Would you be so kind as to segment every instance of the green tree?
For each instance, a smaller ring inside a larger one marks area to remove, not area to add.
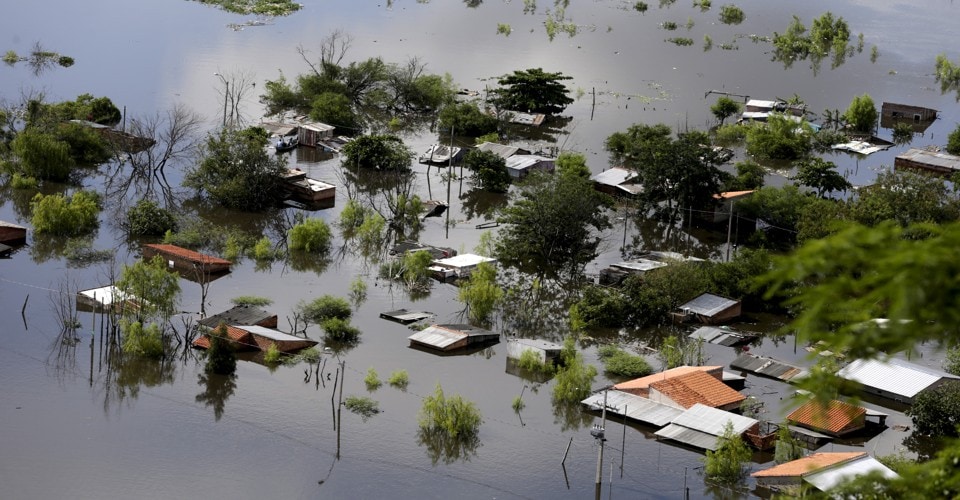
[[[122,350],[125,354],[133,356],[152,358],[156,359],[162,357],[164,353],[162,335],[160,329],[156,323],[151,323],[145,327],[141,323],[124,319],[120,319],[120,329],[123,333]]]
[[[471,321],[479,323],[484,323],[488,321],[490,316],[499,304],[503,297],[505,291],[496,283],[497,273],[495,266],[485,262],[479,265],[471,274],[468,280],[460,285],[458,296],[459,300],[465,303],[468,308],[468,315]]]
[[[12,164],[15,171],[27,176],[46,180],[61,181],[67,180],[75,163],[70,154],[70,148],[67,143],[57,140],[53,135],[33,129],[27,129],[17,134],[10,145],[12,151],[17,161]]]
[[[598,356],[604,364],[604,370],[607,374],[631,379],[645,376],[652,373],[652,369],[645,359],[641,356],[631,354],[613,345],[607,345],[598,349]]]
[[[948,135],[948,140],[947,144],[945,148],[948,153],[955,155],[960,155],[960,124],[958,124],[956,128]]]
[[[794,160],[806,156],[812,149],[812,139],[814,132],[807,122],[797,122],[786,116],[778,114],[771,114],[768,118],[766,123],[755,123],[747,129],[746,142],[746,148],[748,153],[758,158],[782,160]]]
[[[740,112],[741,108],[741,104],[738,102],[727,96],[720,96],[710,109],[722,126],[727,118]]]
[[[824,195],[837,191],[845,191],[851,189],[852,185],[840,174],[837,171],[836,165],[832,162],[826,161],[820,158],[814,158],[802,161],[797,164],[797,173],[793,178],[798,184],[815,189],[818,197],[824,197]]]
[[[724,191],[756,190],[762,188],[765,183],[766,170],[763,166],[751,161],[739,162],[735,165],[736,172],[736,176],[729,179],[724,187]]]
[[[198,165],[187,173],[183,184],[201,193],[206,192],[213,201],[229,208],[248,211],[260,211],[275,205],[279,200],[282,189],[282,175],[286,169],[286,159],[267,152],[268,135],[263,128],[253,127],[238,131],[227,128],[209,137]]]
[[[478,184],[482,189],[494,192],[506,192],[509,188],[511,180],[510,175],[507,169],[505,160],[494,153],[477,149],[472,149],[465,156],[463,161],[464,167],[472,172]]]
[[[154,202],[146,199],[142,199],[135,204],[127,213],[124,228],[130,236],[157,236],[165,234],[168,231],[175,231],[177,226],[175,218],[171,212],[159,206]]]
[[[124,265],[121,271],[120,276],[115,285],[125,296],[134,298],[136,302],[136,307],[124,309],[124,315],[134,319],[142,325],[150,320],[159,318],[163,324],[178,310],[178,305],[180,292],[179,279],[177,275],[167,271],[167,262],[162,256],[156,255],[150,261],[139,260],[130,265]]]
[[[476,137],[496,132],[498,128],[498,120],[493,116],[484,112],[473,102],[462,102],[448,105],[441,110],[438,123],[438,129],[447,132],[452,129],[455,134],[462,136]]]
[[[307,320],[318,324],[330,318],[337,318],[346,320],[351,317],[352,311],[349,302],[343,298],[331,295],[323,295],[308,303],[302,303],[298,304],[297,309]]]
[[[747,471],[746,464],[750,459],[752,455],[749,449],[740,436],[734,432],[732,423],[729,421],[725,424],[723,433],[718,437],[716,451],[707,450],[705,460],[705,473],[708,478],[724,484],[737,484],[743,479]]]
[[[408,170],[414,155],[404,144],[401,138],[390,135],[367,135],[355,139],[346,144],[342,150],[343,158],[342,164],[346,167],[360,167],[385,171]]]
[[[916,397],[911,407],[904,412],[911,417],[915,428],[915,432],[930,436],[958,436],[958,425],[960,425],[960,382],[948,382],[933,389],[922,392]]]
[[[319,218],[309,218],[293,226],[289,231],[290,247],[291,250],[312,253],[324,254],[328,252],[332,236],[331,230],[324,220]]]
[[[844,117],[848,124],[854,132],[865,133],[872,133],[875,129],[878,119],[879,114],[875,108],[874,102],[868,94],[860,96],[855,96],[847,110]]]
[[[420,429],[424,432],[439,433],[451,438],[468,438],[478,434],[482,418],[478,408],[475,404],[464,399],[459,395],[447,396],[438,382],[435,392],[424,399],[418,419]]]
[[[597,373],[595,366],[586,364],[581,353],[577,351],[575,339],[571,336],[567,336],[564,341],[564,346],[561,352],[561,367],[557,373],[552,393],[552,399],[555,404],[564,403],[577,403],[589,396],[592,391],[592,384]]]
[[[209,333],[210,346],[207,350],[206,354],[205,371],[208,374],[231,375],[236,371],[236,357],[230,344],[227,335],[227,328],[225,324],[221,323],[215,330]]]
[[[542,278],[576,280],[581,277],[585,266],[596,257],[601,239],[598,232],[611,226],[605,208],[610,205],[609,197],[596,191],[589,180],[577,177],[540,175],[535,175],[521,186],[518,201],[503,210],[499,221],[507,226],[500,231],[496,244],[496,255],[504,265],[533,272]]]
[[[311,119],[353,132],[361,128],[361,124],[359,116],[354,111],[353,104],[349,97],[343,94],[332,92],[323,92],[318,95],[312,100],[309,115]]]
[[[31,222],[36,232],[64,236],[74,236],[88,233],[97,228],[100,209],[100,200],[98,194],[88,191],[78,191],[69,197],[58,194],[54,194],[46,196],[40,193],[36,194],[30,203],[32,212]]]
[[[857,190],[857,196],[849,203],[849,213],[851,219],[862,224],[871,226],[886,221],[893,220],[903,226],[920,222],[930,222],[941,223],[954,220],[960,215],[956,193],[949,188],[943,179],[907,171],[897,170],[878,173],[873,185]]]
[[[513,74],[502,77],[497,81],[501,87],[493,91],[492,102],[502,111],[510,110],[535,113],[556,114],[560,113],[570,104],[574,102],[562,81],[573,79],[559,72],[554,73],[546,72],[540,67],[531,69],[514,71]]]
[[[942,364],[944,370],[949,373],[960,376],[960,346],[952,346],[947,349],[945,358]]]
[[[565,151],[558,155],[555,161],[555,167],[558,174],[562,176],[571,176],[585,178],[591,177],[591,171],[587,165],[585,156],[583,154]]]
[[[804,449],[797,439],[793,436],[786,421],[779,426],[777,433],[777,440],[775,446],[775,462],[778,464],[789,462],[803,457]]]
[[[732,24],[736,25],[742,23],[745,18],[744,12],[738,7],[732,4],[722,5],[719,14],[720,21],[724,24]]]

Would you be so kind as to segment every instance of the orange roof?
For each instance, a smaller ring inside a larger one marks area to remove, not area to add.
[[[836,400],[831,401],[825,405],[815,400],[810,400],[787,416],[787,420],[817,430],[824,430],[835,434],[841,432],[866,413],[866,409],[855,405]]]
[[[158,252],[183,258],[188,260],[206,264],[231,265],[231,261],[208,255],[173,245],[165,244],[147,244],[143,246],[154,249]]]
[[[722,369],[722,366],[683,366],[674,368],[655,374],[631,380],[614,385],[615,389],[627,391],[634,390],[647,390],[652,382],[660,381],[694,372],[708,372]]]
[[[734,191],[718,193],[712,196],[716,199],[727,199],[736,198],[750,194],[754,192],[753,190],[747,190],[743,191]]]
[[[805,475],[827,467],[839,464],[868,455],[866,452],[837,452],[835,453],[817,453],[763,470],[752,473],[751,477],[801,477]]]
[[[695,371],[683,375],[651,383],[649,388],[657,390],[683,407],[688,409],[698,403],[715,408],[722,407],[745,400],[745,396],[729,387],[714,377],[702,371]]]
[[[245,345],[249,345],[253,343],[248,336],[252,335],[248,331],[225,324],[227,332],[227,338],[232,341]],[[210,342],[208,334],[203,334],[194,339],[193,346],[206,349],[210,347]]]

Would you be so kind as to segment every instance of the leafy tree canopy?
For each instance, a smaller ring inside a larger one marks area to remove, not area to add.
[[[456,135],[476,137],[496,132],[498,127],[498,121],[495,117],[483,112],[475,102],[462,102],[448,105],[440,111],[438,128],[443,131],[453,130]]]
[[[958,124],[956,128],[948,135],[948,141],[945,149],[949,153],[955,155],[960,155],[960,124]]]
[[[911,407],[905,413],[911,417],[915,427],[915,432],[930,436],[958,436],[958,425],[960,425],[960,382],[949,382],[930,390],[922,392],[918,395]]]
[[[873,100],[867,93],[863,95],[854,97],[844,116],[848,125],[853,131],[863,133],[871,133],[875,129],[878,119],[879,114],[876,109]]]
[[[494,96],[492,102],[501,110],[509,110],[534,113],[556,114],[560,113],[570,104],[574,102],[562,81],[573,79],[559,72],[554,73],[546,72],[541,68],[531,69],[514,71],[513,74],[502,77],[497,81],[501,87],[493,91]]]
[[[741,104],[728,96],[720,96],[714,104],[710,108],[713,115],[717,118],[721,125],[725,122],[725,119],[740,112]]]
[[[358,166],[362,168],[368,168],[387,171],[400,170],[408,170],[414,155],[399,137],[391,135],[366,135],[355,139],[346,144],[342,150],[343,158],[343,164],[347,167]]]
[[[798,171],[794,178],[795,181],[801,185],[815,189],[818,197],[822,197],[827,194],[837,191],[845,191],[853,187],[843,176],[838,173],[836,165],[832,162],[826,161],[820,158],[813,158],[811,159],[802,161],[797,164]]]
[[[465,167],[472,172],[477,183],[481,188],[490,191],[503,193],[508,191],[511,181],[510,175],[507,169],[505,160],[497,154],[490,152],[477,149],[472,149],[465,156],[463,162]]]

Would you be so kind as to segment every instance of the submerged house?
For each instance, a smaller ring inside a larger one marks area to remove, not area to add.
[[[795,379],[800,379],[808,373],[805,369],[782,362],[773,358],[758,356],[747,353],[743,353],[730,363],[731,368],[777,379],[785,382],[789,382]]]
[[[533,152],[516,146],[503,145],[498,143],[484,142],[475,147],[478,150],[492,153],[506,160],[514,155],[529,155]]]
[[[159,255],[166,259],[169,268],[190,273],[198,271],[203,274],[213,274],[229,272],[233,262],[173,245],[165,244],[147,244],[142,247],[143,259],[149,259]]]
[[[21,243],[26,240],[27,228],[19,225],[4,221],[0,221],[0,243]]]
[[[673,313],[674,319],[679,322],[689,322],[693,321],[710,325],[724,323],[741,315],[741,301],[730,299],[708,293],[704,293],[696,298],[680,306],[678,312]]]
[[[439,279],[444,280],[456,278],[466,278],[482,263],[494,263],[497,259],[474,254],[461,254],[450,257],[436,260],[434,260],[428,269]]]
[[[960,171],[960,157],[946,153],[915,148],[911,148],[906,152],[895,157],[894,164],[894,169],[908,169],[926,173],[948,177],[959,171]]]
[[[883,102],[881,106],[880,119],[880,126],[886,128],[892,128],[898,124],[909,124],[915,133],[922,133],[937,119],[938,111],[934,109],[918,106],[903,104]]]
[[[199,320],[199,324],[212,329],[217,327],[221,323],[229,325],[255,325],[270,328],[277,328],[278,324],[278,316],[274,314],[250,305],[239,305],[217,314]]]
[[[834,453],[816,453],[805,457],[752,473],[758,487],[798,494],[808,488],[827,491],[848,479],[875,472],[886,478],[896,478],[898,475],[865,452],[838,452]]]
[[[667,405],[627,392],[616,390],[609,390],[595,393],[583,400],[581,404],[594,411],[601,411],[605,402],[608,414],[618,415],[639,422],[657,427],[663,427],[667,425],[685,411],[677,407]]]
[[[499,334],[491,331],[463,324],[435,324],[408,337],[411,347],[424,347],[432,350],[443,351],[454,351],[476,345],[484,345],[499,342]]]
[[[732,389],[715,377],[703,371],[693,371],[682,375],[652,382],[649,384],[648,397],[652,401],[684,409],[688,409],[698,404],[723,410],[736,410],[745,398],[741,393]]]
[[[335,128],[334,126],[318,122],[300,122],[298,125],[298,142],[300,145],[316,147],[323,147],[323,142],[332,139]]]
[[[912,404],[916,396],[924,391],[935,388],[949,381],[958,381],[960,377],[935,369],[922,366],[897,358],[891,358],[884,361],[875,359],[861,360],[856,360],[841,369],[838,374],[841,378],[859,383],[864,392],[907,404]]]
[[[629,393],[645,398],[649,397],[650,385],[655,382],[667,380],[695,372],[703,372],[718,380],[722,380],[723,375],[722,366],[681,366],[654,374],[615,384],[613,388],[617,390]]]
[[[274,329],[255,325],[226,325],[227,337],[231,342],[235,350],[244,351],[267,351],[274,347],[280,352],[289,353],[317,345],[317,341],[284,333]],[[210,347],[209,332],[199,336],[193,343],[194,347],[205,349]]]
[[[507,343],[507,357],[511,359],[519,360],[525,352],[531,352],[538,358],[541,363],[551,363],[556,361],[559,357],[563,346],[555,343],[537,339],[532,339],[520,338],[518,339],[510,339]]]
[[[655,433],[657,437],[675,441],[696,448],[713,451],[717,449],[718,437],[723,434],[727,423],[731,424],[735,435],[743,435],[750,431],[755,431],[759,426],[758,420],[700,404],[696,404],[672,420],[670,424]]]
[[[121,290],[113,285],[110,285],[101,287],[79,291],[77,295],[77,310],[82,311],[96,312],[107,310],[120,311],[124,309],[128,309],[135,310],[139,308],[139,302],[136,297]]]
[[[555,159],[536,155],[527,155],[515,154],[506,159],[506,167],[509,174],[512,179],[523,179],[531,173],[535,171],[544,172],[553,172],[555,168]]]
[[[609,195],[614,196],[634,197],[640,194],[643,190],[643,186],[635,182],[637,176],[636,172],[621,166],[615,166],[590,177],[596,190]]]
[[[825,404],[815,400],[810,400],[785,417],[790,424],[806,428],[821,433],[836,437],[851,433],[864,428],[866,424],[867,409],[837,400],[832,400]]]

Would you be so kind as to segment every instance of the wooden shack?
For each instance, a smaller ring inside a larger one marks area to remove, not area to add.
[[[300,145],[316,147],[322,146],[322,142],[333,138],[334,126],[318,122],[300,122],[298,130],[298,142]]]
[[[704,324],[718,324],[726,322],[741,315],[741,301],[730,299],[708,293],[704,293],[696,298],[680,306],[678,312],[672,313],[676,322],[688,322],[695,321]]]
[[[209,316],[200,320],[198,323],[212,329],[217,327],[221,323],[229,325],[241,324],[244,325],[255,325],[270,328],[277,328],[278,324],[278,316],[274,314],[250,305],[237,305],[237,306],[217,314]]]
[[[419,346],[438,351],[452,351],[466,348],[478,344],[491,344],[499,341],[499,334],[469,325],[459,324],[437,324],[420,331],[408,337],[411,347]]]
[[[19,225],[4,221],[0,221],[0,243],[3,243],[7,244],[12,243],[16,244],[25,242],[27,232],[27,228]]]
[[[894,103],[883,102],[881,108],[881,121],[886,119],[919,123],[920,122],[934,121],[937,117],[938,111],[934,109],[918,106]],[[887,125],[880,124],[886,128]]]
[[[173,245],[165,244],[145,244],[142,249],[143,259],[150,259],[157,255],[161,256],[166,259],[169,268],[188,273],[194,273],[198,271],[203,274],[216,274],[229,272],[232,262],[227,260],[197,252]]]
[[[895,157],[894,165],[895,169],[908,169],[941,176],[949,177],[960,170],[960,157],[946,153],[915,148],[911,148],[906,152]]]

